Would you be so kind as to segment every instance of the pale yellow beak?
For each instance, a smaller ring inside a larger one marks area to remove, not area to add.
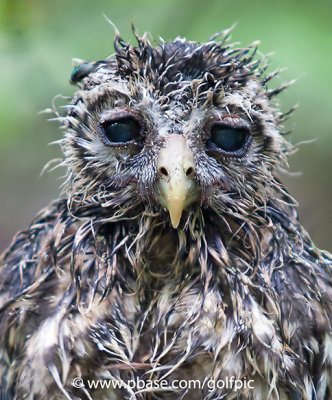
[[[159,176],[158,180],[159,200],[162,205],[168,209],[173,227],[177,228],[180,222],[183,210],[189,205],[195,201],[197,197],[197,187],[194,179],[195,173],[195,165],[193,153],[188,146],[184,136],[176,134],[170,134],[167,138],[165,147],[160,150],[157,167]]]

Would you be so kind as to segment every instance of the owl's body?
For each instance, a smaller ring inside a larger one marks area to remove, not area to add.
[[[328,399],[332,396],[331,279],[331,256],[315,247],[297,219],[294,202],[275,175],[290,149],[278,130],[284,116],[271,107],[269,100],[280,90],[268,91],[265,84],[270,79],[248,53],[250,49],[232,50],[223,35],[223,43],[211,42],[200,44],[179,39],[153,47],[145,37],[138,38],[138,47],[130,46],[117,36],[115,54],[110,59],[80,66],[71,79],[81,87],[69,105],[67,115],[59,118],[67,129],[62,144],[68,169],[65,194],[37,216],[27,231],[19,233],[3,257],[0,273],[0,316],[1,376],[11,399],[182,399]],[[124,383],[122,389],[100,385],[99,381]],[[131,380],[140,380],[141,386],[127,385]],[[85,387],[77,387],[77,378],[82,378]]]

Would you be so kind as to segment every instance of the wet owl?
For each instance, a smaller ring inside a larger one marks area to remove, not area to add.
[[[331,255],[316,248],[297,218],[296,204],[279,179],[278,171],[285,166],[292,149],[282,134],[282,123],[289,114],[280,112],[273,98],[288,85],[272,90],[267,86],[276,73],[266,73],[266,60],[255,58],[256,44],[238,49],[229,42],[229,31],[223,31],[202,44],[178,38],[171,42],[151,42],[146,35],[136,35],[135,46],[126,42],[116,33],[114,54],[105,60],[80,63],[72,73],[71,80],[78,88],[62,114],[54,110],[65,132],[60,142],[64,154],[63,163],[67,172],[61,195],[37,215],[27,230],[18,233],[1,259],[0,280],[0,372],[3,391],[8,399],[27,400],[181,399],[326,400],[332,397],[331,278]]]

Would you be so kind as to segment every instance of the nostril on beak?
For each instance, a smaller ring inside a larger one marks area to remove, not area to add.
[[[194,168],[191,166],[189,167],[185,170],[185,175],[188,177],[192,177],[194,174]]]
[[[165,176],[166,178],[169,174],[166,168],[162,166],[160,167],[159,168],[159,174]]]
[[[184,172],[187,177],[189,178],[193,178],[193,177],[195,173],[195,168],[191,166],[187,168],[184,168]]]

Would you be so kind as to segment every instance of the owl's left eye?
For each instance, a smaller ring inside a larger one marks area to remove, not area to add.
[[[251,138],[251,132],[249,127],[245,124],[241,122],[237,123],[225,121],[216,121],[211,125],[209,129],[210,131],[209,150],[219,153],[226,155],[224,156],[240,157],[244,156],[250,144]]]
[[[103,135],[106,140],[106,144],[120,146],[126,144],[133,143],[139,138],[141,129],[140,125],[134,117],[130,116],[123,118],[108,120],[101,122],[101,130]]]
[[[246,133],[242,130],[237,128],[229,127],[217,126],[213,126],[211,133],[211,139],[216,146],[222,150],[226,152],[233,152],[241,150],[244,145],[246,141]]]

